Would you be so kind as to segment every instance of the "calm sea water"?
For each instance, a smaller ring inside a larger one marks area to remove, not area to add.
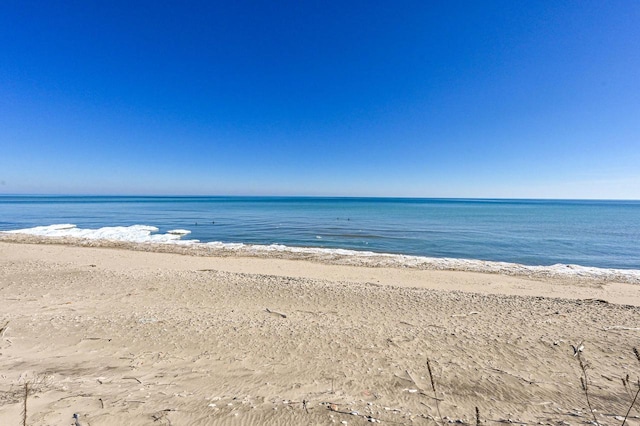
[[[205,242],[218,241],[227,243],[276,244],[303,247],[338,248],[410,255],[503,261],[531,265],[574,264],[604,268],[640,269],[640,201],[581,201],[446,199],[235,197],[214,197],[0,196],[0,230],[12,230],[44,225],[68,223],[84,228],[141,224],[156,226],[163,232],[178,228],[192,230],[190,237]]]

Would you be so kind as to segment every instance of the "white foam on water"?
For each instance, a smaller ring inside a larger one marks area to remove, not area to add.
[[[320,258],[332,257],[352,258],[361,264],[376,266],[407,267],[492,273],[512,275],[562,277],[569,278],[573,277],[618,280],[640,283],[640,270],[628,269],[612,269],[575,265],[559,264],[547,266],[534,266],[515,263],[490,261],[486,260],[444,258],[372,252],[342,249],[334,249],[310,247],[294,247],[278,244],[264,245],[214,242],[204,244],[221,249],[258,253],[273,252],[314,255]]]
[[[249,254],[262,254],[275,253],[308,255],[319,260],[331,260],[366,266],[408,267],[445,270],[456,270],[528,276],[573,277],[618,280],[640,283],[640,270],[611,269],[565,264],[557,264],[549,266],[533,266],[514,263],[468,259],[440,258],[339,249],[285,246],[280,244],[262,245],[238,243],[211,242],[201,243],[197,240],[181,240],[183,236],[188,235],[191,231],[183,229],[170,230],[163,234],[158,233],[159,229],[153,226],[143,225],[104,227],[97,229],[83,229],[71,224],[57,224],[3,232],[7,234],[24,234],[45,237],[68,237],[91,240],[119,241],[138,243],[155,243],[189,245]]]
[[[196,240],[181,240],[181,237],[190,233],[190,231],[184,230],[176,230],[170,231],[165,234],[158,234],[159,228],[152,226],[142,225],[104,227],[96,229],[83,229],[71,224],[55,224],[57,225],[41,226],[4,232],[10,234],[24,234],[45,237],[68,237],[92,240],[120,241],[140,243],[174,243],[189,244],[199,242]]]
[[[264,245],[255,245],[236,243],[209,242],[204,244],[215,248],[248,253],[265,253],[274,252],[313,255],[320,259],[325,258],[343,258],[355,260],[354,264],[361,264],[365,266],[409,267],[442,270],[453,270],[526,276],[573,277],[618,280],[640,283],[640,270],[612,269],[566,264],[558,264],[547,266],[533,266],[514,263],[471,259],[441,258],[360,251],[353,250],[287,246],[278,244]]]

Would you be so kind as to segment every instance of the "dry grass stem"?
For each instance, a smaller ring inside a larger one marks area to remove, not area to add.
[[[633,399],[633,392],[631,388],[630,381],[630,377],[628,373],[626,376],[627,377],[622,378],[622,380],[623,386],[629,397],[630,401],[634,400]]]
[[[29,383],[25,381],[24,388],[23,406],[22,417],[22,424],[23,426],[27,426],[27,413],[28,415],[27,408],[27,403],[29,391]]]
[[[439,406],[439,400],[437,397],[437,393],[436,389],[435,382],[430,364],[430,361],[427,357],[427,365],[432,389],[434,394],[434,398],[436,403],[436,407],[441,424],[444,426],[444,420],[441,414]]]
[[[638,380],[637,387],[638,385],[638,389],[636,392],[635,397],[634,397],[630,406],[625,416],[621,426],[624,426],[629,415],[636,402],[637,399],[640,393],[640,380]]]
[[[628,417],[636,402],[640,393],[640,379],[638,379],[637,384],[638,388],[631,402],[631,404],[625,415],[624,419],[621,426],[624,426]],[[623,384],[625,388],[631,397],[632,392],[629,379],[629,375],[627,373],[626,378],[623,378]],[[640,362],[640,353],[636,347],[633,347],[633,352],[637,360]]]
[[[589,395],[589,382],[587,372],[589,365],[583,359],[582,355],[584,347],[582,342],[573,348],[574,352],[574,357],[577,357],[582,374],[580,378],[582,388],[584,392],[588,407],[593,417],[595,423],[599,424],[595,415],[595,413],[592,407]]]

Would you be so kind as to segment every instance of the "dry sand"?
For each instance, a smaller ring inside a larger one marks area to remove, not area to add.
[[[383,424],[433,424],[440,419],[426,364],[430,359],[443,421],[475,424],[475,406],[484,425],[499,422],[564,425],[592,421],[580,383],[581,371],[571,345],[584,341],[583,358],[588,361],[589,395],[600,424],[620,425],[632,399],[621,383],[627,373],[633,382],[640,376],[640,362],[631,350],[640,346],[640,284],[592,280],[548,279],[465,272],[334,265],[302,260],[232,256],[210,257],[116,249],[16,242],[5,239],[0,244],[0,328],[9,321],[0,341],[0,425],[21,425],[25,382],[32,388],[27,400],[27,425],[72,425],[74,412],[84,425],[296,425],[365,424],[374,419]],[[638,402],[626,424],[640,426]]]

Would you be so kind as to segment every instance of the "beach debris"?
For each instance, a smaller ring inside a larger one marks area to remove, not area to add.
[[[72,417],[73,417],[74,421],[74,426],[86,426],[86,423],[82,422],[81,423],[79,419],[79,415],[78,413],[74,413]]]
[[[266,308],[266,312],[272,315],[281,317],[282,318],[287,318],[287,315],[283,313],[271,310],[272,309]]]
[[[153,422],[157,422],[161,420],[169,420],[166,417],[169,412],[176,411],[175,409],[169,408],[168,409],[164,409],[156,413],[151,415],[151,418],[155,421]],[[167,424],[171,424],[170,420],[169,423]]]
[[[101,340],[105,340],[109,342],[113,341],[112,340],[112,338],[94,337],[84,337],[80,340],[84,341],[85,340],[96,340],[94,341]]]
[[[27,402],[30,389],[29,388],[29,382],[25,382],[24,385],[24,391],[23,408],[22,412],[23,422],[23,426],[27,426],[27,417],[28,413],[27,408]]]
[[[440,418],[442,425],[444,426],[444,420],[440,410],[436,387],[434,377],[431,366],[430,359],[428,358],[426,359],[427,363],[427,367],[429,375],[432,391],[433,389],[433,396],[435,400],[437,413]]]
[[[523,381],[528,384],[536,384],[536,382],[532,380],[527,379],[521,376],[508,372],[504,370],[493,367],[490,367],[489,369],[500,373],[505,374]]]
[[[136,381],[140,384],[142,384],[142,381],[135,377],[131,376],[124,376],[123,379],[131,380],[135,380]]]
[[[9,321],[6,321],[5,324],[0,327],[0,338],[4,338],[4,334],[5,334],[8,328]]]
[[[450,316],[454,317],[465,317],[479,314],[481,312],[476,311],[472,311],[466,314],[456,314]]]
[[[600,303],[604,304],[608,304],[609,302],[603,299],[593,298],[589,298],[585,299],[582,299],[582,301],[587,302]]]
[[[191,233],[191,231],[183,229],[173,229],[175,230],[171,230],[167,231],[167,234],[176,235],[181,235],[179,236],[187,235]]]
[[[580,342],[578,345],[574,346],[575,345],[570,345],[572,348],[574,352],[573,356],[575,357],[581,352],[583,352],[584,348],[583,342]]]

